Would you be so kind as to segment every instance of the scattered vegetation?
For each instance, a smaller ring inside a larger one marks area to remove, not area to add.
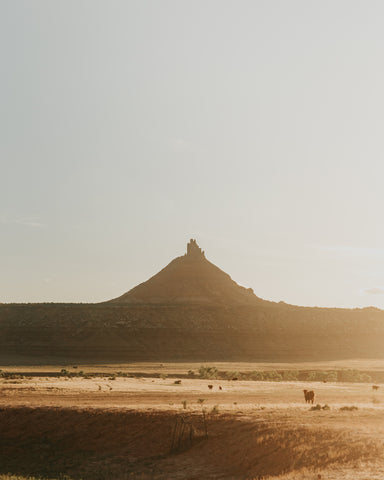
[[[210,413],[213,415],[215,415],[219,413],[219,405],[214,405],[211,410]]]
[[[358,410],[358,407],[353,405],[351,406],[344,406],[340,408],[340,411],[354,411]]]
[[[349,369],[347,370],[342,370],[338,372],[338,381],[343,382],[359,382],[363,383],[367,382],[371,382],[372,380],[371,376],[365,373],[363,373],[357,370]]]
[[[330,410],[330,409],[329,405],[325,404],[326,405],[322,406],[319,404],[315,405],[317,406],[312,406],[310,409],[310,411],[328,410]]]
[[[21,375],[9,372],[1,372],[0,374],[0,378],[16,380],[22,379],[26,378],[22,375]]]
[[[338,372],[336,371],[324,371],[318,370],[320,371],[312,371],[308,373],[306,380],[308,381],[329,382],[337,382],[338,380]]]
[[[214,379],[219,378],[219,372],[217,368],[212,366],[204,366],[202,365],[199,369],[199,374],[200,378],[207,379]]]
[[[61,375],[68,378],[78,377],[87,378],[92,378],[92,375],[86,373],[82,370],[81,370],[77,372],[70,371],[64,368],[63,367],[60,372]]]
[[[208,436],[208,432],[206,418],[206,413],[204,407],[203,409],[203,404],[205,400],[206,399],[199,398],[198,401],[199,405],[200,404],[202,412],[204,428],[205,436],[206,439]]]
[[[260,370],[247,372],[227,371],[220,371],[215,367],[202,365],[199,369],[198,373],[200,378],[205,379],[243,380],[262,381],[298,381],[321,382],[344,382],[367,383],[372,382],[372,377],[367,373],[352,369],[337,370],[315,370],[311,371],[297,370]]]

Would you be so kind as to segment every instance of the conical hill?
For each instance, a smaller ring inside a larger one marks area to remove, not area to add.
[[[255,304],[261,301],[252,291],[239,285],[227,274],[206,259],[204,252],[200,249],[195,240],[191,239],[187,246],[187,253],[183,256],[175,258],[163,269],[144,283],[140,284],[118,298],[110,301],[114,303],[136,303],[159,304],[179,303],[237,305],[242,304]]]

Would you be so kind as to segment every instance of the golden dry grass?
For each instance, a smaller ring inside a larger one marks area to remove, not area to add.
[[[34,480],[42,475],[50,479],[58,479],[67,474],[71,480],[250,480],[262,478],[270,480],[317,480],[320,474],[322,480],[382,480],[384,476],[384,386],[373,392],[370,384],[230,381],[193,379],[182,379],[181,384],[174,384],[174,378],[117,378],[113,380],[106,378],[41,378],[0,379],[0,474],[0,480]],[[191,421],[199,438],[176,455],[170,453],[172,431],[176,421],[182,414]],[[304,401],[303,388],[315,389],[317,403],[330,405],[330,410],[311,411]],[[202,408],[206,408],[209,436],[203,439]],[[354,406],[355,410],[339,410],[344,406]],[[218,414],[209,413],[218,404]],[[208,383],[213,385],[213,391],[208,389]]]

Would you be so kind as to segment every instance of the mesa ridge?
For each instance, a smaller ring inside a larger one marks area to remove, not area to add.
[[[252,290],[240,286],[227,274],[208,260],[194,239],[188,243],[186,254],[177,257],[153,277],[116,298],[99,304],[0,304],[0,360],[2,364],[39,363],[151,361],[185,361],[196,362],[219,361],[258,361],[287,362],[359,358],[384,358],[384,312],[375,308],[354,309],[303,307],[267,301],[256,296]]]

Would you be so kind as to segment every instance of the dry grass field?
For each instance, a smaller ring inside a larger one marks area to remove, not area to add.
[[[14,373],[0,379],[0,480],[50,479],[85,480],[123,480],[127,479],[190,480],[206,479],[241,480],[271,479],[282,480],[351,480],[382,480],[384,476],[384,385],[373,391],[371,383],[313,382],[276,382],[187,378],[181,376],[189,370],[197,371],[199,366],[190,364],[174,365],[136,364],[113,366],[64,366],[67,370],[84,372],[85,376],[49,376],[60,371],[59,367],[2,367],[3,371]],[[361,368],[368,371],[380,370],[380,362],[345,364],[288,365],[288,368],[307,369]],[[221,369],[235,371],[276,368],[276,365],[220,365]],[[315,401],[313,406],[304,402],[303,389],[315,391]],[[114,376],[118,372],[142,372],[134,377]],[[105,374],[87,378],[87,373],[105,372]]]

